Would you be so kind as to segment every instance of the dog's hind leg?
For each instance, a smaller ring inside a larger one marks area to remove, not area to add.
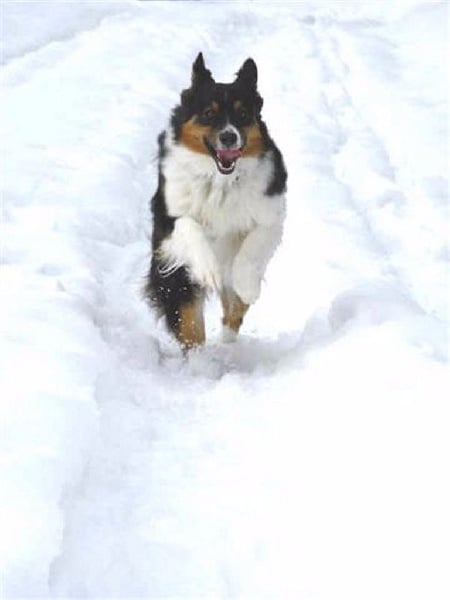
[[[221,299],[223,311],[223,315],[222,322],[223,326],[222,333],[222,340],[225,342],[231,342],[235,340],[243,321],[243,318],[249,307],[249,305],[244,303],[236,293],[230,288],[222,289],[221,295]]]
[[[204,301],[204,295],[195,299],[188,303],[181,305],[178,309],[178,315],[173,330],[178,340],[186,351],[203,344],[205,341],[205,328],[203,311]]]
[[[145,296],[156,309],[158,314],[164,317],[168,328],[186,350],[203,344],[205,340],[205,330],[203,312],[203,308],[205,296],[205,290],[199,285],[192,282],[186,268],[183,266],[168,272],[155,256],[153,256],[150,271],[145,289]]]

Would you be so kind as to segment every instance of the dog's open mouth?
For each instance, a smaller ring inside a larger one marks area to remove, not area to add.
[[[241,157],[242,152],[241,149],[223,149],[215,151],[214,158],[217,166],[219,170],[222,174],[229,174],[233,172],[235,168],[237,160]]]
[[[215,162],[218,169],[220,173],[225,174],[231,174],[234,170],[236,166],[237,160],[241,157],[242,153],[242,148],[224,149],[215,149],[205,137],[204,141],[206,146]]]

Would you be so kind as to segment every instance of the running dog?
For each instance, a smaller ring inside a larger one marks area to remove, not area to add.
[[[249,306],[258,299],[265,269],[281,239],[285,212],[286,171],[281,153],[270,136],[261,115],[263,100],[257,90],[257,66],[251,58],[246,60],[232,83],[216,83],[206,66],[201,52],[193,63],[191,86],[181,93],[180,104],[173,110],[169,126],[159,137],[159,169],[158,186],[151,203],[153,218],[152,257],[144,295],[165,319],[167,326],[185,350],[201,345],[205,341],[204,302],[208,290],[216,290],[221,299],[223,310],[223,341],[231,341],[235,339]]]

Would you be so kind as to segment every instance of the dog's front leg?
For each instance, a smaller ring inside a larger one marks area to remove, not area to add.
[[[152,266],[154,278],[152,284],[162,312],[165,316],[168,327],[175,335],[185,351],[205,343],[205,328],[203,310],[206,287],[214,288],[220,291],[222,284],[218,261],[203,229],[199,223],[190,217],[177,217],[172,232],[162,240],[154,255]]]
[[[192,282],[204,287],[214,288],[219,291],[222,286],[220,269],[217,259],[204,231],[200,224],[190,217],[178,217],[175,222],[173,232],[162,243],[158,252],[160,260],[166,265],[166,270],[170,271],[181,266],[186,267]]]
[[[234,260],[232,271],[232,284],[234,289],[244,303],[249,304],[253,304],[258,298],[260,294],[261,282],[268,263],[280,241],[282,236],[282,223],[278,222],[269,226],[259,225],[248,234],[244,240]]]

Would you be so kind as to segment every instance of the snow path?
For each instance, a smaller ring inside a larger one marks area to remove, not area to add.
[[[103,19],[97,27],[13,60],[5,69],[9,134],[6,232],[9,242],[7,260],[11,297],[7,335],[15,345],[28,338],[22,323],[23,313],[47,345],[34,345],[27,358],[39,364],[40,374],[18,384],[11,400],[37,416],[40,408],[27,400],[30,391],[53,391],[46,381],[53,375],[55,397],[75,405],[63,430],[69,441],[54,441],[62,454],[48,470],[53,489],[47,521],[28,521],[45,558],[38,562],[32,550],[27,575],[13,562],[8,590],[11,596],[198,598],[446,598],[443,576],[448,559],[449,491],[443,468],[449,452],[446,389],[445,284],[448,265],[443,248],[439,192],[419,215],[416,201],[427,184],[439,189],[442,173],[427,172],[416,184],[380,122],[377,131],[352,70],[360,57],[352,49],[362,37],[377,40],[385,74],[391,67],[389,28],[369,19],[339,20],[333,10],[312,14],[306,5],[301,10],[261,8],[255,13],[237,5],[204,18],[203,7],[190,4],[192,26],[187,27],[177,7],[158,3],[148,8],[130,4],[129,11]],[[266,120],[286,157],[289,171],[289,215],[284,242],[270,267],[262,298],[250,313],[240,342],[226,347],[217,342],[218,306],[211,302],[208,318],[210,342],[186,363],[138,296],[149,255],[147,202],[154,188],[155,163],[149,163],[156,136],[189,76],[188,65],[201,47],[217,79],[228,79],[246,57],[252,55],[260,66]],[[63,357],[66,371],[55,363],[45,331]],[[5,370],[16,371],[24,356],[11,353]],[[379,84],[370,69],[358,66],[374,90]],[[50,457],[48,440],[37,444]],[[21,461],[13,464],[19,482]],[[418,269],[410,252],[423,260]],[[23,274],[14,267],[28,264]],[[34,112],[27,111],[32,96]]]

